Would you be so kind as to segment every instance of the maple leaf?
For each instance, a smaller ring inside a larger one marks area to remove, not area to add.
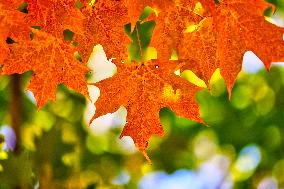
[[[18,39],[28,39],[29,35],[29,28],[24,21],[25,14],[16,9],[19,7],[21,1],[19,0],[11,1],[13,0],[1,0],[0,3],[0,65],[8,55],[9,51],[9,47],[6,41],[8,37],[9,37],[15,40]]]
[[[84,17],[80,10],[75,6],[76,0],[59,0],[61,1],[55,0],[27,0],[28,4],[28,13],[26,19],[29,24],[33,26],[41,26],[42,30],[47,32],[59,38],[63,38],[63,31],[67,29],[71,30],[72,32],[81,34],[83,32],[82,27],[82,21]]]
[[[83,7],[82,11],[85,17],[83,24],[83,34],[75,35],[74,37],[74,41],[78,42],[79,52],[82,57],[83,62],[87,62],[89,57],[92,52],[95,45],[99,44],[103,46],[106,53],[107,57],[112,58],[123,59],[127,58],[127,46],[129,39],[125,36],[124,31],[124,26],[129,20],[127,10],[123,2],[112,0],[98,0],[92,5],[87,4]]]
[[[164,107],[168,107],[178,115],[195,121],[202,122],[202,121],[199,115],[199,108],[195,98],[195,93],[201,89],[194,85],[174,74],[174,71],[178,70],[179,61],[170,61],[162,62],[157,60],[154,60],[142,63],[116,63],[117,67],[118,67],[117,74],[110,78],[101,81],[95,84],[100,90],[100,95],[95,104],[97,110],[92,120],[107,113],[111,113],[117,110],[122,105],[126,107],[127,111],[127,122],[120,137],[127,136],[131,136],[139,150],[148,158],[145,151],[147,147],[147,142],[152,135],[156,135],[163,136],[164,132],[160,123],[159,114],[160,109]]]
[[[198,25],[196,31],[185,33],[180,42],[178,48],[178,54],[180,59],[189,59],[188,63],[184,69],[189,69],[196,73],[201,78],[205,80],[208,84],[212,75],[217,68],[220,68],[222,76],[223,76],[226,82],[228,91],[230,96],[230,94],[236,78],[241,69],[242,65],[243,56],[246,51],[253,51],[264,63],[267,69],[269,69],[271,62],[276,62],[284,60],[284,44],[283,39],[284,29],[266,21],[263,15],[263,11],[270,5],[262,0],[222,0],[219,5],[216,5],[211,17],[204,18]]]
[[[86,96],[88,96],[87,84],[85,80],[85,75],[88,71],[87,67],[81,63],[75,58],[74,54],[77,50],[76,47],[68,43],[45,32],[33,29],[33,39],[30,41],[19,41],[16,43],[12,44],[10,55],[4,63],[2,70],[3,74],[11,74],[18,73],[20,74],[30,70],[34,71],[28,89],[32,91],[36,98],[38,108],[42,107],[49,99],[56,99],[56,87],[61,83],[62,83],[71,88]]]

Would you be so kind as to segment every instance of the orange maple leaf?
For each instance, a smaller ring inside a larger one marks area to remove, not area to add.
[[[266,21],[262,11],[270,5],[262,0],[223,0],[218,4],[211,3],[207,1],[200,1],[205,3],[204,8],[210,9],[203,11],[210,14],[201,15],[196,13],[193,7],[188,10],[202,18],[198,21],[194,16],[192,17],[188,13],[190,19],[186,22],[182,21],[178,29],[173,19],[175,15],[180,15],[179,8],[172,8],[170,11],[162,13],[158,18],[157,25],[158,30],[155,31],[152,44],[158,48],[158,57],[162,58],[164,57],[168,58],[173,49],[177,50],[179,59],[188,62],[182,69],[189,69],[194,72],[208,84],[211,77],[215,70],[219,67],[226,82],[229,94],[230,94],[236,78],[241,69],[243,56],[246,51],[253,51],[264,63],[268,69],[272,61],[276,62],[283,60],[284,48],[283,36],[284,30]],[[189,26],[195,27],[195,31],[186,31]]]
[[[119,1],[107,0],[96,0],[93,5],[86,4],[82,9],[85,18],[83,22],[83,34],[75,35],[74,37],[74,41],[78,42],[79,52],[82,57],[83,62],[87,62],[89,57],[92,52],[95,45],[100,44],[104,47],[107,57],[112,58],[123,59],[127,58],[127,47],[129,39],[126,36],[124,32],[124,25],[129,22],[128,14],[127,9],[123,3]]]
[[[63,38],[63,31],[67,29],[71,30],[72,32],[81,34],[83,32],[82,27],[82,22],[84,17],[80,10],[75,6],[76,0],[59,0],[61,1],[55,0],[27,0],[28,4],[28,13],[26,17],[26,21],[32,26],[41,26],[42,30],[51,34],[59,38]]]
[[[122,105],[126,107],[127,111],[127,122],[120,137],[127,136],[131,136],[139,150],[149,159],[146,154],[147,142],[152,135],[156,135],[163,136],[164,132],[160,123],[159,114],[160,109],[164,107],[168,107],[178,115],[195,121],[202,122],[202,121],[199,115],[199,108],[195,98],[195,93],[201,89],[173,73],[178,69],[179,61],[170,61],[162,62],[157,60],[154,60],[142,63],[116,63],[117,67],[118,67],[117,74],[110,78],[101,81],[95,84],[100,90],[100,96],[95,104],[96,108],[96,112],[92,120],[107,113],[111,113],[115,111]]]
[[[88,96],[87,84],[85,80],[85,75],[88,71],[88,68],[77,60],[74,55],[77,50],[75,46],[51,35],[45,32],[32,29],[34,37],[31,41],[19,41],[11,45],[9,57],[4,62],[2,69],[3,74],[11,74],[18,73],[20,74],[30,70],[34,72],[28,89],[34,93],[37,103],[38,108],[42,107],[49,99],[56,99],[56,89],[59,84],[62,83],[71,88],[86,96]]]
[[[217,50],[216,48],[217,59],[222,75],[226,82],[229,93],[230,94],[236,78],[241,69],[242,65],[243,56],[246,51],[253,51],[264,63],[267,69],[270,68],[271,62],[276,62],[284,60],[284,43],[283,39],[284,29],[266,21],[262,11],[270,5],[262,0],[223,0],[217,8],[216,6],[216,15],[214,20],[214,32],[217,38]]]

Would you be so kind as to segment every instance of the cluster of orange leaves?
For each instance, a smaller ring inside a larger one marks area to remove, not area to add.
[[[95,104],[97,109],[93,119],[105,114],[115,112],[122,104],[127,110],[127,122],[121,136],[131,136],[139,150],[146,155],[147,142],[151,136],[155,134],[160,136],[164,134],[159,118],[159,110],[164,107],[168,107],[178,115],[199,122],[203,123],[195,97],[200,88],[190,83],[173,73],[177,70],[191,70],[208,84],[214,71],[219,67],[230,94],[236,78],[241,68],[243,56],[246,51],[253,51],[264,63],[267,69],[272,62],[283,61],[284,55],[283,29],[268,22],[263,15],[264,9],[273,6],[261,0],[221,0],[217,3],[213,0],[88,0],[0,0],[0,63],[2,67],[1,73],[9,75],[16,73],[20,74],[32,70],[33,74],[28,89],[32,91],[37,101],[38,108],[42,107],[50,99],[56,99],[56,87],[61,83],[78,92],[88,97],[87,83],[85,77],[89,70],[86,65],[94,46],[101,43],[108,58],[116,58],[117,73],[112,77],[94,84],[100,89],[100,96]],[[148,19],[156,20],[156,25],[150,45],[156,48],[158,54],[157,59],[144,62],[132,62],[128,60],[127,49],[130,39],[125,35],[124,26],[129,23],[134,26],[145,6],[153,7],[156,13]],[[68,29],[75,33],[72,41],[65,41],[63,33]],[[26,13],[18,11],[19,5],[25,2],[28,4]],[[179,57],[177,61],[169,60],[174,49]],[[78,60],[74,55],[75,51],[80,53],[82,61]],[[198,2],[201,8],[196,8]],[[14,43],[8,43],[11,38]]]

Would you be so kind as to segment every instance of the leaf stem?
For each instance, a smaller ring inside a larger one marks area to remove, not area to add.
[[[138,30],[138,28],[137,24],[135,25],[137,37],[139,46],[139,51],[141,58],[142,62],[144,58],[143,59],[143,54],[142,49],[141,42]]]

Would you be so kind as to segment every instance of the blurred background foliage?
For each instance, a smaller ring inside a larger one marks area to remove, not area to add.
[[[240,73],[229,102],[224,81],[217,70],[212,79],[212,89],[211,93],[206,89],[198,93],[197,98],[201,108],[201,115],[209,127],[175,116],[174,112],[166,108],[160,111],[161,121],[167,135],[163,138],[153,137],[150,141],[148,152],[154,165],[149,165],[141,153],[137,152],[132,140],[126,137],[120,140],[119,136],[125,122],[126,110],[122,106],[117,112],[98,118],[89,128],[88,121],[96,109],[89,100],[69,90],[62,85],[57,89],[57,102],[50,102],[38,112],[33,95],[28,91],[24,92],[32,73],[28,72],[21,76],[20,84],[21,94],[15,95],[13,87],[14,77],[0,76],[0,189],[20,188],[77,189],[135,188],[148,189],[225,189],[229,188],[244,189],[248,188],[269,189],[284,188],[284,68],[280,66],[275,66],[268,72],[262,68],[261,61],[252,61],[256,57],[251,57],[248,65],[244,63],[244,71]],[[146,59],[138,53],[136,29],[141,29],[143,53],[150,57],[155,57],[156,53],[147,48],[155,24],[151,21],[142,21],[152,12],[147,8],[137,23],[137,27],[131,32],[131,26],[125,25],[126,34],[133,40],[128,49],[130,59],[139,61]],[[278,7],[276,14],[271,17],[279,23],[283,23],[284,4],[282,0],[273,0]],[[196,84],[203,85],[191,71],[185,71],[181,76]],[[113,66],[107,62],[110,76],[115,72]],[[89,60],[95,58],[102,58],[105,54],[97,55]],[[91,92],[98,93],[98,89],[92,87]],[[101,79],[100,73],[93,73],[96,77]],[[21,113],[15,117],[14,109]],[[20,105],[14,102],[20,99]],[[95,100],[98,96],[90,98]]]

